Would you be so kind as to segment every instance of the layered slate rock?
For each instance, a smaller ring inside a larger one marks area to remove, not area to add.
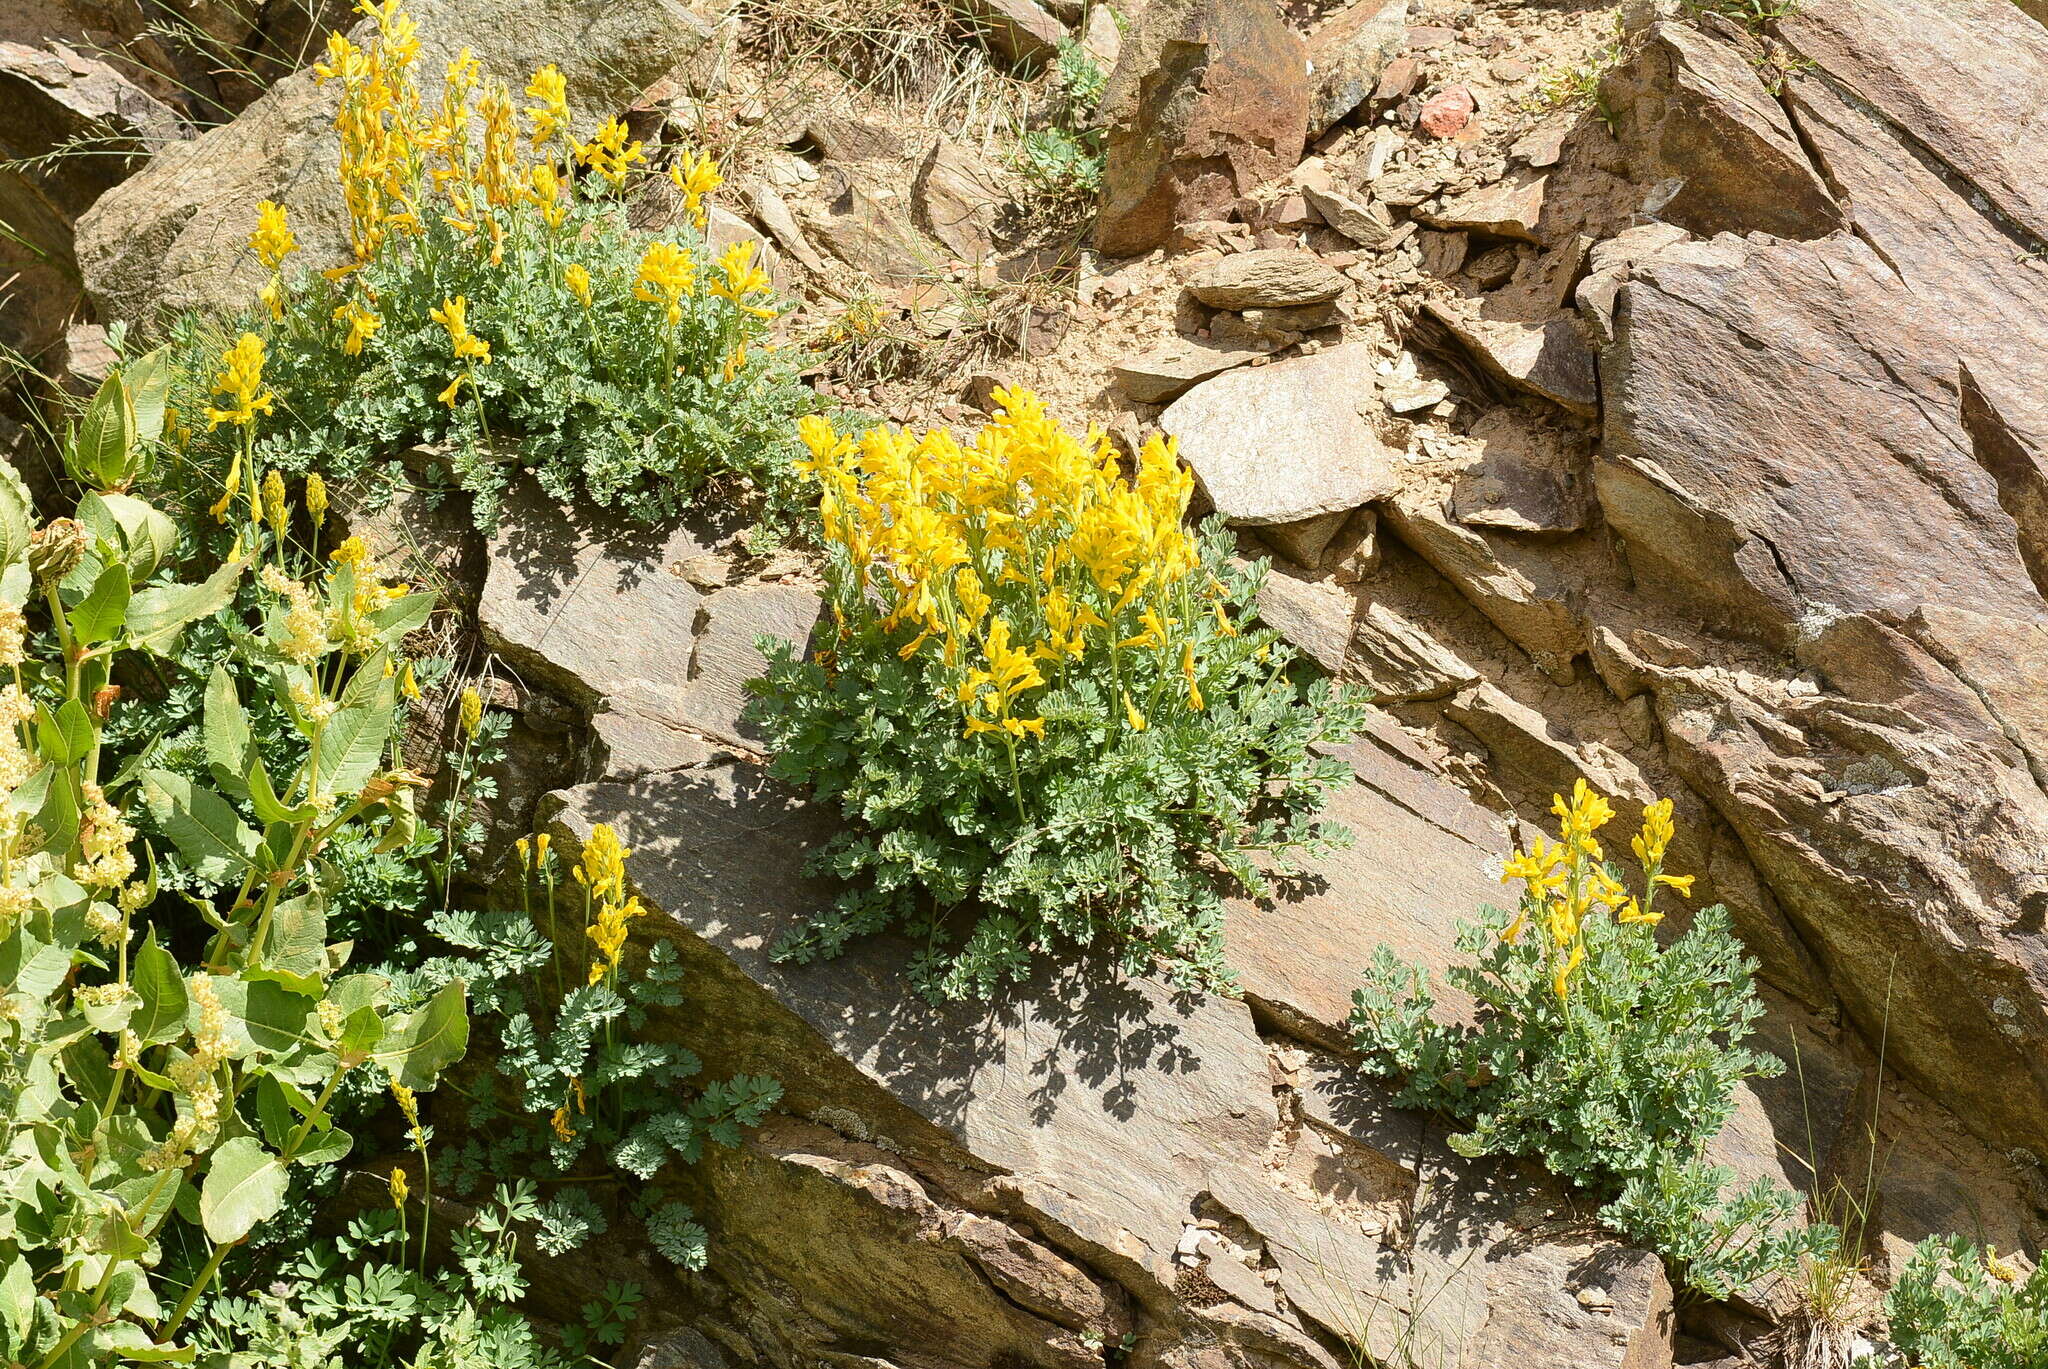
[[[1421,1119],[1391,1108],[1344,1065],[1264,1040],[1246,1004],[1118,978],[1092,959],[1071,960],[992,1003],[935,1007],[909,993],[900,969],[912,947],[880,936],[814,966],[774,961],[774,944],[833,890],[799,873],[831,823],[742,762],[571,789],[555,797],[552,827],[571,855],[594,821],[611,823],[634,853],[632,879],[691,973],[691,1040],[713,1073],[741,1070],[776,1074],[793,1117],[693,1171],[698,1203],[724,1253],[716,1270],[737,1322],[772,1308],[794,1363],[810,1344],[946,1345],[949,1365],[1080,1365],[1085,1339],[1135,1320],[1138,1353],[1152,1363],[1334,1366],[1329,1346],[1355,1336],[1400,1369],[1484,1369],[1513,1348],[1539,1347],[1559,1364],[1657,1369],[1670,1363],[1669,1289],[1657,1259],[1586,1231],[1539,1173],[1460,1160]],[[1303,957],[1289,925],[1239,910],[1249,940],[1236,946],[1276,1010],[1330,1023],[1339,994],[1303,999],[1324,966]],[[1325,933],[1349,963],[1434,896],[1418,879]],[[1453,869],[1478,845],[1424,819],[1407,826],[1370,825],[1362,834],[1384,862],[1444,850]],[[1381,782],[1416,796],[1443,782],[1420,773]],[[1184,1297],[1197,1269],[1217,1293]],[[816,1214],[794,1223],[759,1219],[770,1210]]]
[[[304,256],[294,260],[307,269],[333,266],[347,260],[346,217],[337,176],[339,151],[332,124],[340,100],[337,83],[320,84],[309,68],[285,77],[233,120],[190,141],[170,145],[135,176],[106,194],[79,224],[78,255],[88,295],[103,320],[124,319],[144,328],[184,308],[233,310],[251,302],[268,276],[246,246],[259,200],[285,204]],[[630,5],[584,0],[414,0],[407,12],[417,22],[421,51],[414,75],[429,103],[437,99],[446,63],[467,46],[488,74],[519,89],[541,65],[555,63],[564,74],[579,135],[628,106],[642,90],[680,63],[705,40],[709,30],[680,0],[648,0]],[[365,45],[373,28],[366,18],[350,31],[352,40]]]

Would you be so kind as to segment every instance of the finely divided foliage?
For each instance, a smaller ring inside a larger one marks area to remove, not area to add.
[[[809,660],[777,642],[756,713],[772,742],[775,774],[810,785],[852,821],[817,863],[850,883],[848,892],[777,953],[798,960],[837,953],[851,937],[900,926],[923,945],[911,968],[920,988],[946,998],[984,995],[1026,976],[1038,952],[1103,943],[1133,975],[1162,965],[1180,983],[1223,988],[1222,899],[1232,888],[1263,896],[1293,856],[1318,853],[1343,835],[1315,817],[1326,792],[1350,772],[1313,750],[1352,731],[1359,706],[1324,683],[1296,684],[1293,654],[1274,634],[1247,624],[1263,567],[1234,565],[1221,528],[1192,536],[1183,525],[1193,479],[1157,438],[1126,469],[1101,433],[1075,438],[1025,392],[1010,391],[972,444],[878,427],[855,441],[807,419],[805,474],[818,485],[832,625]]]
[[[1783,1064],[1742,1044],[1762,1010],[1752,986],[1753,969],[1718,905],[1697,913],[1689,930],[1665,947],[1655,937],[1660,889],[1689,895],[1693,878],[1664,872],[1665,853],[1674,831],[1668,799],[1647,805],[1642,830],[1632,840],[1641,894],[1631,893],[1595,835],[1614,815],[1608,803],[1580,780],[1571,799],[1554,801],[1562,829],[1555,845],[1541,838],[1506,862],[1505,878],[1523,885],[1515,914],[1491,910],[1459,931],[1458,947],[1474,961],[1449,969],[1447,977],[1477,1004],[1476,1026],[1448,1025],[1434,1020],[1435,999],[1423,971],[1401,966],[1384,946],[1356,996],[1351,1026],[1368,1072],[1398,1080],[1397,1102],[1443,1112],[1467,1128],[1450,1141],[1464,1155],[1532,1155],[1561,1177],[1608,1201],[1601,1216],[1624,1234],[1664,1253],[1694,1292],[1717,1299],[1834,1248],[1835,1231],[1796,1222],[1797,1197],[1762,1181],[1719,1203],[1733,1173],[1702,1160],[1702,1150],[1734,1113],[1733,1091],[1743,1079],[1778,1074]]]

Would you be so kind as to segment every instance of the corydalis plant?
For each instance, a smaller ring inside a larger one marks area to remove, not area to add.
[[[1614,817],[1611,805],[1580,779],[1570,800],[1555,797],[1560,832],[1554,845],[1540,837],[1505,863],[1503,879],[1522,887],[1515,914],[1487,908],[1477,924],[1461,924],[1456,945],[1472,962],[1451,967],[1446,977],[1476,1004],[1473,1025],[1441,1023],[1428,977],[1381,947],[1354,1000],[1351,1028],[1368,1073],[1398,1080],[1397,1104],[1442,1112],[1466,1127],[1449,1141],[1463,1155],[1524,1155],[1607,1201],[1602,1218],[1665,1255],[1695,1292],[1716,1298],[1833,1249],[1833,1230],[1796,1223],[1797,1197],[1766,1182],[1720,1202],[1733,1174],[1703,1161],[1704,1148],[1732,1115],[1737,1084],[1782,1072],[1782,1062],[1743,1046],[1762,1010],[1753,990],[1753,969],[1720,906],[1698,912],[1688,930],[1666,947],[1655,939],[1660,889],[1690,895],[1692,877],[1665,873],[1666,851],[1675,834],[1670,800],[1646,805],[1642,830],[1631,839],[1640,894],[1631,891],[1596,834]]]
[[[854,441],[807,420],[805,473],[817,485],[831,625],[811,660],[776,642],[754,714],[770,739],[776,775],[810,786],[854,822],[817,857],[816,869],[849,880],[849,891],[777,952],[797,960],[837,953],[850,938],[900,925],[929,947],[912,967],[920,987],[944,997],[981,996],[1028,974],[1035,952],[1103,942],[1134,975],[1162,963],[1184,984],[1227,985],[1221,947],[1222,898],[1234,887],[1261,896],[1292,856],[1320,851],[1342,835],[1315,818],[1325,792],[1349,773],[1312,749],[1351,732],[1359,711],[1321,680],[1303,689],[1289,675],[1293,656],[1274,634],[1247,625],[1262,567],[1234,567],[1220,527],[1198,538],[1182,525],[1193,483],[1166,442],[1149,442],[1127,476],[1105,437],[1068,434],[1028,392],[1010,390],[973,444],[879,427]]]

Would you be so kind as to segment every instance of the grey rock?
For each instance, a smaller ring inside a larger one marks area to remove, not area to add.
[[[1214,307],[1234,310],[1311,305],[1337,299],[1349,286],[1348,279],[1311,252],[1286,248],[1268,248],[1226,255],[1201,267],[1186,283],[1187,290],[1203,303]]]
[[[1571,317],[1563,314],[1540,323],[1489,318],[1468,304],[1431,299],[1424,311],[1448,330],[1486,371],[1514,386],[1551,401],[1572,412],[1590,417],[1598,412],[1600,400],[1599,377],[1594,354]]]
[[[917,224],[964,262],[978,265],[994,251],[1000,214],[1011,198],[1005,178],[996,167],[951,139],[941,135],[921,165],[912,189],[912,211]]]
[[[1315,80],[1307,132],[1312,140],[1351,114],[1372,97],[1386,67],[1406,45],[1409,0],[1356,0],[1324,21],[1309,37],[1308,54]]]
[[[1369,349],[1357,344],[1250,370],[1227,373],[1197,385],[1160,415],[1160,426],[1178,439],[1180,451],[1218,511],[1234,524],[1254,526],[1289,523],[1348,510],[1390,493],[1397,485],[1392,456],[1365,415],[1377,410]]]
[[[1468,433],[1483,445],[1478,459],[1461,471],[1453,490],[1450,513],[1460,523],[1526,533],[1566,533],[1584,529],[1590,516],[1591,493],[1585,440],[1575,433],[1541,423],[1512,409],[1496,409],[1483,416]]]
[[[1258,597],[1259,618],[1319,665],[1328,674],[1339,677],[1345,674],[1353,620],[1358,604],[1352,593],[1332,584],[1303,579],[1276,571],[1265,576]]]
[[[1133,401],[1150,404],[1170,403],[1198,383],[1224,372],[1268,357],[1273,350],[1270,344],[1230,345],[1197,340],[1178,340],[1144,356],[1119,362],[1110,369],[1119,389]]]
[[[1036,69],[1053,58],[1062,39],[1068,37],[1067,28],[1034,0],[952,0],[953,8],[963,16],[977,35],[995,52],[1013,64]]]

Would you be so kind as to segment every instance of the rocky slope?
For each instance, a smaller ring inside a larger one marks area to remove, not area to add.
[[[1875,1279],[1922,1235],[1957,1230],[2036,1260],[2048,1235],[2048,865],[2048,363],[2048,170],[2033,151],[2048,74],[2048,30],[2006,0],[1808,0],[1759,31],[1649,0],[1613,12],[1496,4],[1154,0],[1090,46],[1122,54],[1103,104],[1110,158],[1099,238],[1063,269],[1007,203],[1016,181],[967,140],[886,124],[856,98],[771,130],[719,232],[769,240],[818,321],[858,293],[942,355],[971,328],[962,294],[1021,280],[1011,354],[956,368],[957,396],[918,376],[820,379],[901,419],[966,422],[994,379],[1028,381],[1127,442],[1156,424],[1176,435],[1210,502],[1278,563],[1261,609],[1322,665],[1378,699],[1337,813],[1360,839],[1291,900],[1234,909],[1229,936],[1244,998],[1190,1000],[1074,966],[982,1011],[931,1009],[905,992],[884,944],[811,968],[768,961],[778,930],[825,894],[798,873],[826,820],[765,780],[739,710],[760,632],[801,639],[817,614],[800,557],[752,558],[719,526],[626,543],[528,497],[487,546],[419,499],[359,522],[391,544],[435,547],[517,685],[498,702],[523,711],[501,839],[543,821],[571,844],[599,820],[619,827],[697,991],[677,1028],[714,1068],[778,1075],[788,1113],[697,1175],[718,1261],[672,1288],[673,1333],[648,1349],[650,1365],[1081,1365],[1330,1366],[1354,1346],[1403,1369],[1665,1365],[1768,1356],[1771,1322],[1798,1313],[1797,1289],[1763,1290],[1749,1307],[1678,1313],[1658,1261],[1602,1234],[1537,1172],[1459,1160],[1430,1122],[1389,1109],[1346,1068],[1341,1017],[1376,945],[1440,967],[1457,919],[1499,893],[1495,861],[1583,773],[1632,819],[1652,796],[1673,796],[1700,902],[1726,902],[1768,985],[1767,1043],[1800,1068],[1746,1092],[1720,1158],[1811,1192],[1876,1174],[1869,1251]],[[170,148],[86,215],[78,255],[102,321],[235,294],[247,266],[219,241],[257,199],[317,183],[317,93],[295,76],[224,128]],[[746,14],[586,3],[608,36],[579,45],[616,105],[697,54],[639,102],[649,126],[756,99],[744,61],[703,61]],[[993,20],[1029,66],[1081,7],[1002,0]],[[522,65],[569,43],[567,22],[479,54]],[[1596,108],[1537,99],[1546,74],[1578,72]],[[445,0],[433,32],[473,43],[462,0]]]

